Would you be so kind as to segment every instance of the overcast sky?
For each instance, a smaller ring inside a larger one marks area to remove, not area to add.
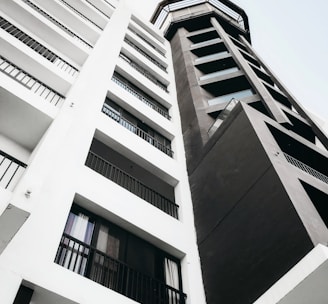
[[[327,36],[328,26],[328,0],[231,0],[236,4],[244,9],[249,19],[252,43],[256,51],[302,105],[328,122],[328,97],[326,93],[328,89],[328,40]],[[149,20],[159,0],[125,0],[141,16]]]

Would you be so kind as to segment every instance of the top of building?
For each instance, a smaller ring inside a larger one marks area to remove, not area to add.
[[[151,21],[156,27],[161,28],[165,22],[169,14],[169,13],[177,11],[186,8],[206,3],[210,4],[221,12],[229,18],[233,19],[238,27],[243,31],[249,33],[249,27],[248,18],[244,10],[230,1],[231,0],[164,0],[159,3],[156,10],[151,18]]]

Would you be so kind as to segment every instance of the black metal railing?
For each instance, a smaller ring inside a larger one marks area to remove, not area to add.
[[[110,19],[110,16],[106,14],[103,10],[100,9],[94,4],[90,1],[88,0],[84,0],[90,5],[101,14],[107,18]]]
[[[136,63],[126,56],[124,54],[120,53],[119,57],[123,59],[126,62],[132,67],[147,78],[155,84],[160,88],[166,92],[168,92],[167,87],[162,83],[155,77],[149,72],[138,64]]]
[[[143,92],[123,79],[116,73],[112,76],[112,81],[114,82],[127,91],[136,97],[148,106],[153,109],[166,118],[170,120],[171,118],[169,114],[167,109],[162,108],[157,105],[155,100],[154,100],[148,96]]]
[[[171,201],[154,190],[150,188],[137,179],[130,175],[111,163],[107,160],[99,156],[90,150],[85,165],[117,184],[151,204],[164,212],[177,219],[178,219],[178,205]]]
[[[287,161],[291,164],[305,172],[306,172],[316,178],[328,184],[328,176],[325,175],[311,167],[297,159],[290,155],[284,152],[283,153]]]
[[[43,10],[41,8],[30,1],[28,0],[20,0],[24,2],[32,8],[50,21],[58,27],[64,31],[73,38],[88,48],[92,48],[92,46],[87,42],[61,23]]]
[[[64,0],[58,0],[65,5],[85,20],[91,23],[101,30],[102,30],[102,28],[90,19],[83,14],[68,3]]]
[[[46,85],[30,75],[23,70],[19,68],[6,59],[0,56],[0,71],[4,73],[18,82],[30,90],[50,103],[56,106],[61,105],[64,98],[61,94],[50,88]]]
[[[136,50],[150,61],[160,68],[162,70],[166,72],[166,67],[164,66],[152,57],[139,47],[130,40],[125,37],[124,40],[129,45]]]
[[[136,35],[145,42],[151,47],[155,50],[160,54],[165,57],[165,53],[161,50],[156,47],[150,42],[146,39],[140,34],[132,28],[130,27],[129,26],[129,30]]]
[[[173,152],[170,147],[166,146],[144,131],[137,126],[133,124],[129,121],[120,115],[109,106],[107,104],[103,104],[102,112],[130,131],[149,143],[158,149],[166,154],[171,157],[173,157]]]
[[[183,292],[130,267],[126,264],[109,256],[93,247],[84,243],[73,237],[64,233],[60,242],[54,262],[60,265],[94,281],[142,304],[185,304],[186,296]]]
[[[11,190],[12,190],[15,185],[27,166],[27,165],[23,163],[15,158],[0,150],[0,186],[6,189]]]
[[[0,16],[0,27],[11,35],[18,39],[23,43],[29,47],[62,70],[73,76],[79,71],[77,69],[44,46],[12,24],[4,18]]]

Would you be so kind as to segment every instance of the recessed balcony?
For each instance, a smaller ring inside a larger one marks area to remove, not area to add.
[[[142,199],[171,216],[178,219],[178,210],[179,206],[174,202],[174,188],[151,173],[99,141],[95,139],[93,141],[85,164],[88,167]]]
[[[126,55],[122,53],[120,53],[119,57],[129,64],[132,67],[148,79],[155,84],[164,91],[167,92],[168,92],[167,87],[164,83],[159,80],[151,73],[146,69],[139,64],[134,61]]]
[[[166,72],[166,68],[163,64],[158,61],[152,56],[150,55],[144,50],[140,47],[134,42],[130,39],[126,37],[124,38],[124,42],[125,42],[138,52],[144,56],[147,59],[162,70]]]
[[[102,111],[105,114],[110,118],[150,144],[167,155],[173,158],[173,152],[171,149],[171,144],[169,140],[154,130],[144,123],[122,108],[107,98],[103,106]]]
[[[40,81],[33,77],[22,69],[12,63],[8,60],[1,56],[0,57],[0,71],[10,77],[35,94],[51,104],[55,106],[60,106],[64,100],[63,96]]]
[[[133,234],[110,222],[74,204],[69,215],[64,232],[61,238],[55,259],[55,263],[138,302],[144,304],[164,303],[169,304],[185,304],[186,296],[182,290],[181,272],[179,260]]]
[[[323,155],[314,149],[311,149],[308,145],[304,144],[293,137],[281,131],[269,124],[267,124],[270,131],[275,140],[282,151],[288,163],[319,180],[323,182],[328,184],[328,161],[327,157]]]
[[[125,78],[116,72],[115,71],[112,77],[112,81],[128,92],[133,95],[144,103],[148,106],[153,109],[166,118],[170,120],[170,116],[167,109],[147,94],[133,84]]]
[[[5,31],[9,34],[17,39],[22,43],[37,53],[50,62],[59,69],[71,76],[75,76],[78,72],[78,69],[72,65],[43,45],[31,37],[2,17],[0,15],[0,28]]]

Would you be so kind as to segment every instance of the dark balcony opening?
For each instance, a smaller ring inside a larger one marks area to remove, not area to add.
[[[283,152],[288,162],[311,175],[323,181],[324,182],[328,183],[328,159],[323,155],[310,148],[269,124],[267,124],[270,131],[277,143],[280,148]]]
[[[54,262],[60,265],[138,302],[144,304],[184,304],[186,297],[182,290],[182,285],[180,261],[176,258],[161,250],[150,243],[112,223],[74,204],[69,215]]]
[[[270,87],[264,84],[267,89],[271,95],[275,100],[279,102],[291,110],[292,106],[287,97],[282,94],[284,93],[279,93],[277,90]]]
[[[261,66],[259,62],[258,64],[258,61],[250,55],[247,53],[243,51],[240,52],[245,59],[256,66],[260,68]]]
[[[288,113],[284,111],[285,114],[291,122],[293,124],[286,124],[285,127],[290,130],[305,138],[311,142],[315,144],[315,135],[310,125],[307,124],[296,118],[295,116]]]
[[[239,91],[250,89],[251,87],[245,76],[241,75],[237,77],[230,78],[223,80],[206,84],[202,85],[203,88],[207,91],[213,96],[215,97],[224,95]]]
[[[189,19],[188,19],[183,22],[182,20],[182,24],[186,29],[187,31],[192,32],[198,31],[201,30],[212,27],[212,25],[208,16],[202,17],[198,17],[195,21],[194,18],[196,16],[193,16],[193,19],[190,23]]]
[[[168,119],[172,118],[169,116],[168,109],[154,99],[143,91],[117,72],[114,72],[112,79],[115,83],[140,100],[148,106],[156,111],[163,116]]]
[[[235,38],[231,36],[230,37],[232,41],[237,47],[241,49],[247,53],[249,53],[249,51],[245,45],[241,42]]]
[[[206,41],[217,38],[220,38],[218,34],[214,28],[209,28],[208,32],[207,30],[206,32],[205,30],[200,33],[197,33],[193,35],[193,33],[189,34],[187,38],[193,43],[198,43]]]
[[[308,195],[318,212],[320,216],[324,222],[328,229],[328,196],[327,194],[308,184],[303,181],[300,181],[301,183]]]
[[[165,137],[134,116],[130,113],[118,105],[113,101],[107,98],[106,99],[102,111],[104,113],[111,118],[124,127],[152,145],[164,153],[173,158],[173,152],[171,149],[171,142]]]
[[[266,107],[264,105],[262,101],[258,101],[254,102],[248,103],[248,105],[265,115],[269,117],[271,117],[271,116],[268,111]]]
[[[209,62],[198,64],[197,63],[196,68],[202,72],[202,73],[207,74],[227,69],[234,67],[238,66],[237,65],[231,56],[223,58],[213,60]]]
[[[23,285],[22,284],[19,288],[14,301],[13,304],[29,304],[33,294],[34,290]]]
[[[175,204],[174,188],[153,174],[112,149],[96,139],[94,139],[91,145],[89,153],[85,165],[119,185],[134,194],[173,217],[178,218],[178,205]]]
[[[200,46],[201,47],[191,49],[191,52],[197,56],[200,57],[211,55],[213,54],[222,52],[227,51],[227,50],[223,42],[217,42],[213,43],[209,42],[209,44]]]
[[[274,84],[274,83],[270,76],[258,68],[253,66],[254,65],[250,65],[253,70],[258,77],[269,84],[273,86]]]

